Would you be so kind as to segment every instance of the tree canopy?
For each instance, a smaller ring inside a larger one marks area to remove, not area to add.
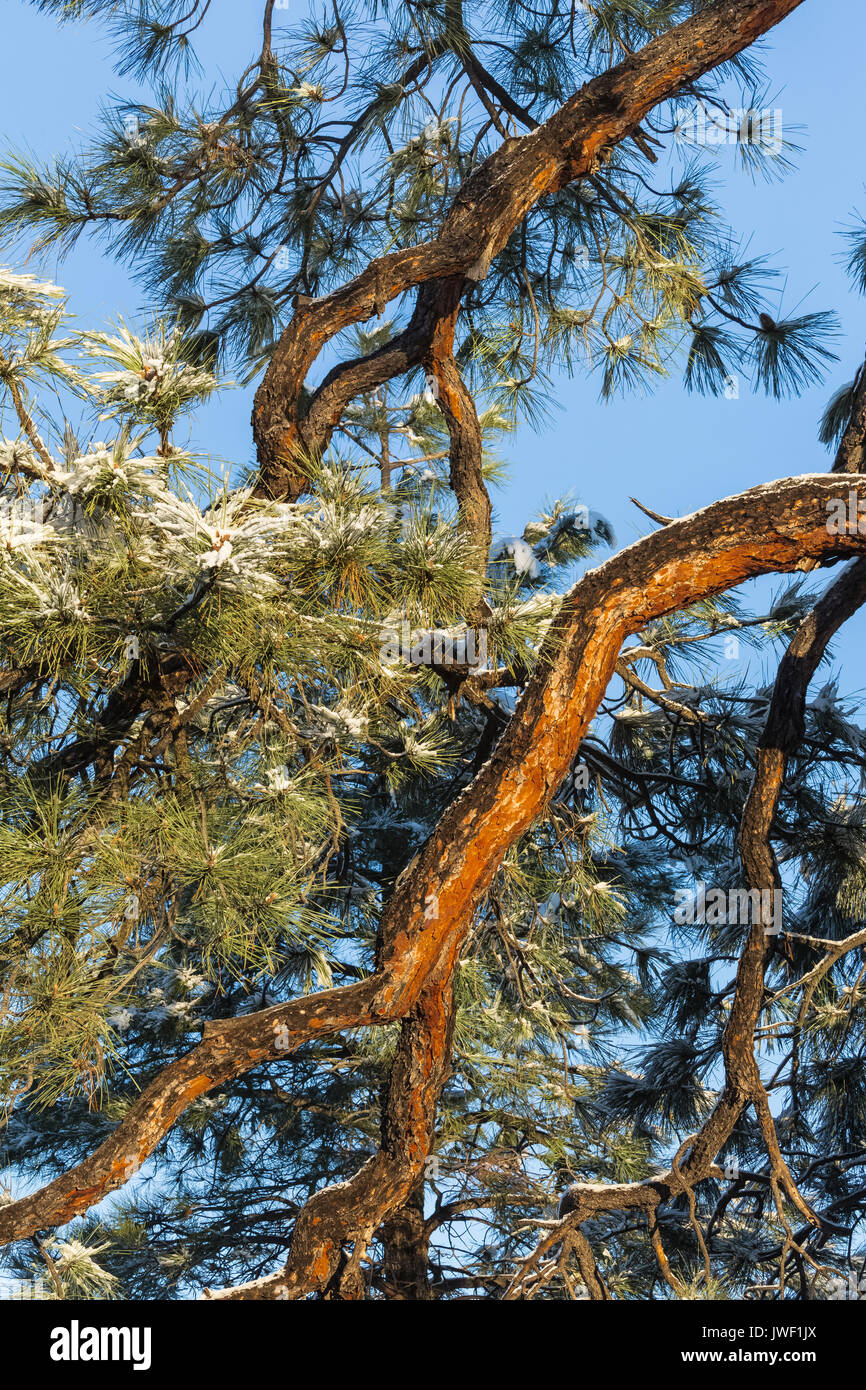
[[[117,73],[149,84],[150,101],[112,99],[92,140],[48,167],[14,150],[0,160],[0,227],[11,267],[0,271],[0,639],[0,1177],[0,1231],[10,1273],[54,1296],[140,1299],[829,1300],[862,1294],[866,1089],[862,947],[866,946],[865,730],[835,676],[810,686],[842,625],[866,602],[866,531],[857,491],[866,484],[866,373],[834,391],[819,430],[834,459],[675,519],[644,510],[648,534],[623,549],[581,477],[579,493],[539,504],[518,536],[494,537],[490,489],[502,480],[510,435],[543,420],[557,373],[596,373],[605,400],[681,371],[685,390],[720,395],[742,381],[782,402],[834,372],[841,307],[772,317],[774,268],[725,219],[712,194],[714,144],[729,142],[752,177],[786,174],[797,151],[767,119],[767,82],[756,45],[803,0],[586,0],[326,4],[300,19],[265,0],[251,61],[224,92],[194,62],[211,0],[40,0],[62,20],[102,24],[117,38]],[[62,288],[23,266],[95,234],[146,289],[146,323],[80,324]],[[232,382],[254,383],[253,463],[218,469],[181,429]],[[855,222],[847,240],[853,289],[866,289],[866,230]],[[751,675],[720,678],[719,656],[732,642],[756,653]],[[789,576],[758,612],[738,586],[767,573]],[[692,122],[686,170],[668,157]],[[778,670],[770,685],[753,674],[769,658]]]

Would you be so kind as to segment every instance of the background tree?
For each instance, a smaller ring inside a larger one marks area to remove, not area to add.
[[[554,368],[597,367],[605,395],[658,376],[679,356],[689,389],[721,392],[735,370],[777,396],[803,389],[831,359],[832,315],[769,316],[767,265],[742,253],[711,205],[700,163],[668,188],[655,183],[684,108],[711,114],[754,168],[785,167],[785,149],[743,118],[763,91],[749,46],[795,3],[617,4],[570,9],[406,4],[383,16],[334,9],[283,43],[266,4],[261,51],[224,102],[204,108],[177,73],[208,7],[76,6],[117,26],[123,50],[156,85],[153,105],[112,109],[96,147],[52,170],[9,156],[2,220],[8,234],[66,247],[95,224],[136,268],[167,316],[144,331],[74,332],[51,286],[4,272],[2,377],[18,426],[6,447],[8,535],[0,583],[5,669],[4,1155],[21,1193],[0,1212],[15,1271],[46,1269],[52,1290],[154,1299],[229,1284],[231,1297],[827,1297],[857,1291],[862,1162],[862,733],[831,683],[807,706],[806,685],[837,628],[866,596],[858,561],[819,599],[797,582],[757,616],[723,593],[755,573],[811,569],[862,553],[860,531],[827,529],[828,507],[857,481],[811,475],[759,489],[662,528],[568,588],[575,562],[615,539],[603,518],[564,498],[494,548],[488,492],[497,438],[517,420],[539,418]],[[256,376],[256,473],[217,479],[173,442],[176,419],[213,392],[225,368]],[[693,877],[727,888],[786,889],[781,942],[762,919],[671,931],[673,894]],[[761,646],[793,635],[774,690],[719,684],[712,654],[734,633]],[[860,379],[836,396],[823,427],[840,472],[859,474],[863,429]],[[115,437],[94,442],[92,408]],[[127,1183],[121,1203],[84,1212]],[[33,1174],[61,1176],[29,1196]]]

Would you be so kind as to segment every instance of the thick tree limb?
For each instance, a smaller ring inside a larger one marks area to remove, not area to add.
[[[661,1201],[711,1176],[717,1154],[730,1137],[744,1107],[751,1102],[755,1104],[774,1174],[793,1202],[812,1221],[818,1220],[800,1195],[781,1154],[754,1051],[754,1035],[763,1002],[765,969],[772,948],[762,919],[752,924],[738,967],[731,1013],[722,1044],[726,1081],[713,1111],[690,1146],[687,1161],[651,1182],[607,1187],[597,1184],[577,1184],[568,1189],[561,1206],[562,1215],[578,1210],[586,1214],[637,1206],[653,1211]],[[846,570],[801,623],[779,666],[764,731],[758,744],[756,769],[741,821],[739,844],[748,889],[780,890],[781,880],[770,836],[789,757],[796,751],[805,731],[805,705],[808,686],[834,634],[866,601],[866,560],[860,559]],[[655,1227],[654,1248],[665,1273],[660,1237]]]
[[[475,912],[507,850],[534,821],[562,783],[613,674],[624,639],[649,622],[764,572],[800,570],[806,562],[866,554],[866,536],[828,532],[828,506],[840,489],[838,476],[807,475],[765,485],[716,503],[642,539],[583,576],[566,597],[548,635],[536,669],[499,743],[472,783],[450,807],[425,846],[400,877],[381,918],[375,975],[358,984],[325,992],[207,1028],[201,1045],[162,1071],[108,1140],[91,1156],[40,1191],[0,1209],[0,1244],[28,1236],[37,1230],[63,1224],[123,1185],[193,1099],[313,1037],[408,1016],[431,979],[449,978]],[[589,1203],[642,1206],[658,1201],[665,1184],[601,1186],[584,1194]],[[704,1148],[717,1153],[728,1121],[724,1113],[711,1121]],[[731,1030],[748,1026],[753,1000],[744,999],[732,1010]]]
[[[252,420],[260,472],[259,490],[266,495],[295,498],[306,489],[303,459],[321,455],[346,403],[359,391],[377,385],[422,360],[438,320],[453,311],[437,305],[438,289],[429,282],[481,280],[516,228],[541,198],[594,171],[612,147],[635,131],[650,110],[720,64],[736,56],[800,5],[803,0],[718,0],[606,72],[588,82],[546,122],[520,138],[508,139],[464,183],[435,240],[382,255],[343,287],[298,308],[280,340],[256,394]],[[379,352],[332,371],[306,407],[302,403],[302,387],[316,358],[333,335],[382,311],[386,303],[415,286],[422,286],[408,331]]]
[[[862,471],[866,453],[866,364],[862,364],[854,383],[853,399],[851,415],[841,438],[834,461],[832,471],[844,473],[856,473]]]
[[[805,711],[808,686],[831,640],[846,620],[866,602],[866,560],[860,559],[843,573],[801,623],[779,666],[764,731],[757,748],[756,771],[744,810],[740,833],[740,851],[749,889],[781,890],[782,882],[770,835],[789,759],[796,752],[805,732]],[[780,1151],[768,1099],[755,1062],[752,1098],[767,1147],[773,1176],[802,1214],[817,1222],[813,1212],[801,1196]]]
[[[278,1058],[305,1039],[374,1020],[370,1007],[377,988],[373,979],[340,989],[328,991],[238,1019],[206,1025],[201,1044],[160,1072],[109,1138],[87,1159],[37,1192],[0,1209],[0,1244],[26,1237],[41,1229],[63,1225],[127,1182],[189,1105],[197,1098],[264,1062]]]
[[[454,300],[451,313],[442,316],[434,326],[425,364],[436,380],[438,387],[438,404],[445,418],[450,438],[450,484],[457,500],[461,525],[472,541],[479,581],[479,600],[482,593],[491,542],[491,504],[482,475],[482,433],[473,397],[463,381],[453,356],[453,343],[461,280],[446,282],[451,291],[447,298]]]
[[[382,1276],[385,1298],[393,1301],[430,1301],[433,1297],[428,1275],[429,1265],[430,1228],[424,1214],[425,1185],[423,1180],[418,1182],[404,1203],[382,1225],[381,1236],[383,1249]]]
[[[424,987],[417,1003],[403,1023],[396,1059],[390,1073],[383,1109],[381,1148],[350,1181],[325,1188],[310,1199],[296,1219],[289,1261],[283,1270],[252,1283],[208,1294],[210,1298],[238,1300],[297,1299],[313,1291],[328,1290],[337,1277],[331,1296],[352,1299],[364,1296],[357,1261],[385,1217],[402,1206],[419,1176],[428,1153],[440,1094],[450,1069],[451,1041],[454,1020],[453,969],[450,965],[438,969]],[[343,1247],[350,1240],[354,1245],[353,1255],[346,1260]]]

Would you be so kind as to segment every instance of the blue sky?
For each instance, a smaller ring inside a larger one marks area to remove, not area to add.
[[[826,382],[793,401],[777,403],[751,394],[745,382],[737,400],[688,397],[677,374],[649,395],[600,403],[597,377],[558,381],[558,402],[541,434],[523,427],[507,444],[511,483],[495,497],[498,528],[507,533],[518,531],[541,502],[570,491],[611,518],[622,545],[642,534],[647,524],[627,499],[633,494],[661,513],[681,514],[765,480],[829,467],[828,456],[816,439],[817,422],[831,391],[854,375],[866,342],[866,304],[851,288],[840,260],[844,249],[840,233],[856,206],[866,211],[862,149],[862,55],[866,48],[866,7],[854,0],[840,0],[830,8],[819,0],[808,0],[774,32],[765,47],[772,102],[803,149],[794,172],[780,183],[753,182],[736,165],[734,149],[720,148],[715,193],[728,221],[754,252],[769,252],[787,277],[782,309],[836,309],[845,331],[836,348],[840,355]],[[112,72],[110,42],[96,24],[64,26],[20,0],[4,0],[3,24],[6,58],[0,101],[0,143],[45,157],[72,150],[94,124],[99,105],[113,96],[137,96],[135,83]],[[31,267],[53,274],[70,292],[72,310],[95,329],[120,314],[132,319],[146,308],[140,291],[98,242],[83,239],[68,260]],[[235,78],[258,43],[260,5],[215,0],[197,50],[209,81]],[[249,392],[232,392],[201,416],[197,433],[216,454],[242,465],[250,461]],[[848,625],[844,637],[845,689],[866,683],[862,617]],[[295,24],[307,0],[292,0],[292,9],[276,11],[275,17]]]

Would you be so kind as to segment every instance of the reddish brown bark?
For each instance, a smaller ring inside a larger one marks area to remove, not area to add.
[[[405,1202],[383,1225],[381,1235],[383,1248],[382,1275],[385,1299],[392,1301],[429,1301],[432,1296],[429,1281],[429,1252],[430,1236],[424,1213],[424,1181],[418,1183]]]
[[[661,1203],[712,1175],[717,1156],[730,1137],[746,1105],[755,1104],[775,1178],[804,1214],[818,1221],[798,1193],[781,1154],[754,1052],[754,1038],[764,998],[765,971],[773,946],[760,919],[752,924],[738,966],[730,1018],[723,1038],[724,1086],[713,1110],[691,1144],[685,1161],[650,1182],[623,1185],[575,1184],[568,1191],[560,1208],[564,1216],[575,1213],[580,1217],[635,1206],[652,1210]],[[860,560],[844,572],[801,623],[780,664],[765,727],[758,746],[756,768],[741,820],[739,846],[748,889],[781,890],[781,878],[770,838],[789,757],[796,751],[804,734],[807,688],[834,634],[866,601],[866,560]],[[665,1254],[656,1240],[654,1247],[661,1264]],[[603,1290],[595,1290],[591,1297],[604,1298]]]
[[[449,460],[450,484],[457,500],[461,525],[474,542],[475,566],[479,574],[479,599],[482,593],[491,541],[491,505],[482,474],[482,433],[473,397],[463,381],[453,356],[453,344],[461,280],[447,281],[442,287],[442,315],[434,325],[424,364],[437,381],[439,406],[446,420],[450,441]],[[446,313],[447,305],[453,301],[453,307]]]
[[[539,199],[596,169],[610,149],[633,132],[654,107],[723,62],[737,55],[798,7],[802,0],[718,0],[608,71],[589,81],[545,123],[519,138],[507,139],[463,185],[435,240],[389,253],[372,262],[348,284],[298,308],[279,342],[255,398],[252,421],[260,471],[258,489],[262,495],[295,498],[306,489],[305,458],[320,456],[347,403],[359,392],[370,389],[424,361],[439,322],[453,312],[452,296],[466,280],[483,279],[491,262]],[[407,331],[372,355],[335,367],[305,406],[301,387],[326,343],[339,331],[380,313],[391,300],[415,286],[421,286]]]
[[[380,1151],[348,1182],[327,1188],[313,1196],[296,1219],[289,1261],[284,1269],[264,1279],[208,1295],[212,1298],[237,1300],[294,1299],[317,1290],[332,1298],[355,1299],[364,1296],[359,1261],[384,1216],[401,1207],[422,1171],[432,1136],[432,1128],[441,1090],[449,1072],[453,1024],[453,969],[440,963],[422,989],[418,1002],[403,1022],[395,1063],[391,1070],[384,1106]],[[350,1242],[353,1248],[348,1256],[343,1248]]]
[[[453,971],[470,921],[507,849],[543,809],[569,767],[611,676],[624,638],[653,619],[754,575],[866,550],[860,536],[830,536],[826,529],[827,480],[807,478],[774,484],[715,505],[636,545],[585,577],[569,595],[550,633],[541,662],[495,752],[399,881],[381,921],[376,974],[362,984],[297,1001],[210,1029],[197,1049],[162,1072],[107,1142],[76,1168],[33,1195],[0,1210],[0,1242],[67,1221],[124,1183],[194,1097],[275,1056],[274,1031],[279,1027],[283,1052],[314,1036],[374,1022],[405,1020],[385,1108],[382,1149],[349,1184],[316,1195],[298,1217],[288,1266],[278,1276],[222,1297],[298,1297],[315,1288],[348,1298],[361,1292],[360,1257],[374,1230],[406,1200],[427,1154],[435,1106],[448,1066]],[[346,286],[299,309],[278,345],[256,397],[252,422],[260,466],[259,494],[295,498],[305,489],[305,460],[320,456],[351,397],[425,361],[437,375],[451,438],[452,481],[466,526],[483,542],[489,538],[489,503],[481,481],[478,421],[452,360],[453,327],[464,282],[480,278],[538,199],[593,171],[616,143],[632,133],[652,107],[744,49],[803,2],[799,0],[719,0],[584,87],[544,124],[519,139],[507,139],[465,184],[434,241],[381,256]],[[410,327],[375,355],[335,368],[302,409],[302,386],[313,363],[335,333],[380,312],[391,299],[418,285]],[[756,956],[746,948],[740,1028],[752,1017]],[[721,1132],[729,1118],[723,1108],[705,1129]],[[625,1195],[617,1205],[645,1205],[645,1197]],[[489,79],[475,62],[475,81]]]
[[[286,1049],[330,1032],[408,1017],[431,978],[449,978],[475,911],[510,845],[534,822],[564,778],[611,677],[624,639],[648,622],[761,573],[801,569],[817,560],[866,554],[866,536],[827,532],[828,501],[866,483],[864,476],[807,475],[766,485],[714,504],[643,539],[584,576],[565,599],[532,678],[492,756],[460,798],[449,809],[425,847],[402,874],[381,918],[376,974],[361,983],[301,999],[208,1028],[200,1046],[168,1068],[149,1087],[112,1136],[88,1159],[38,1192],[0,1209],[0,1243],[70,1220],[127,1180],[129,1161],[142,1162],[192,1099],[255,1066],[282,1055],[273,1044],[277,1029]]]

